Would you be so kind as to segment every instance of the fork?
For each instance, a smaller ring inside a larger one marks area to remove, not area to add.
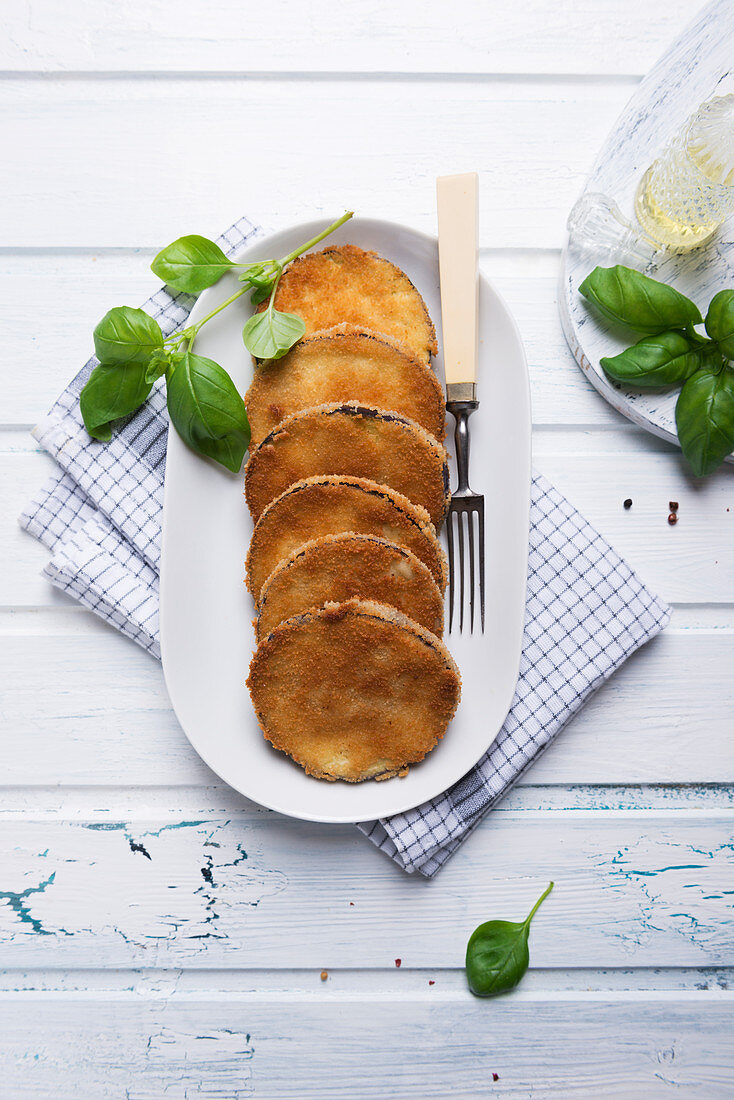
[[[453,626],[456,597],[456,556],[454,541],[454,515],[456,519],[458,542],[459,607],[459,630],[463,631],[466,596],[465,526],[468,538],[470,634],[474,632],[476,577],[478,572],[481,631],[484,632],[485,613],[484,496],[473,492],[469,485],[469,417],[479,404],[476,395],[478,324],[477,209],[478,201],[478,178],[476,173],[437,177],[438,234],[444,359],[446,379],[447,408],[455,418],[455,438],[458,484],[451,498],[446,526],[449,564],[449,633]],[[475,539],[475,515],[477,519],[478,548]]]

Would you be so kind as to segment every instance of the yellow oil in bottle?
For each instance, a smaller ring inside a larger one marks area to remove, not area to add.
[[[685,252],[706,242],[734,208],[734,94],[712,98],[688,121],[681,134],[670,143],[643,176],[636,195],[635,210],[638,221],[647,235],[660,244],[676,252]]]

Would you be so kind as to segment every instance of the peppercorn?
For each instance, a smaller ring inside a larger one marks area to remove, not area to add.
[[[632,507],[632,503],[633,503],[631,498],[626,498],[623,503],[623,507],[627,510],[628,510]]]

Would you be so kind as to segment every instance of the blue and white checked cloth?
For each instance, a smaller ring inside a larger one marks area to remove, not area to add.
[[[533,480],[526,620],[520,676],[511,709],[495,744],[470,773],[441,796],[409,812],[359,826],[362,832],[405,870],[431,877],[549,744],[595,690],[637,649],[665,626],[670,613],[588,523],[540,474]],[[33,434],[57,462],[58,470],[20,518],[21,525],[51,549],[51,559],[44,572],[50,581],[159,658],[158,578],[167,428],[165,397],[158,383],[145,407],[126,421],[107,445],[90,440],[83,426],[78,405],[79,393],[97,360],[86,363]],[[157,318],[165,335],[183,324],[194,299],[160,289],[143,307]],[[243,217],[218,240],[229,255],[260,234],[260,229]]]

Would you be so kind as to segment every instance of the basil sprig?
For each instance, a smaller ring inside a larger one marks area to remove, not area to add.
[[[197,332],[212,318],[248,292],[254,306],[268,301],[267,307],[250,318],[243,328],[243,344],[259,360],[280,358],[306,333],[302,317],[277,310],[274,304],[279,281],[286,266],[353,216],[349,211],[316,236],[282,258],[246,263],[233,263],[216,243],[198,235],[183,236],[160,251],[150,268],[175,291],[196,295],[217,282],[225,273],[237,270],[242,287],[201,319],[165,339],[157,322],[142,310],[126,306],[112,308],[94,329],[94,347],[99,362],[80,394],[80,410],[89,435],[101,441],[109,441],[114,423],[136,411],[145,402],[155,381],[165,376],[169,415],[179,435],[189,447],[237,473],[251,440],[246,407],[227,370],[212,360],[192,353]]]
[[[714,471],[734,449],[734,290],[721,290],[711,301],[705,320],[706,337],[694,328],[703,322],[698,306],[673,288],[629,268],[619,266],[611,268],[596,267],[579,287],[580,291],[607,319],[645,335],[617,356],[601,358],[601,364],[607,375],[616,382],[640,389],[682,386],[676,405],[676,426],[682,450],[696,476],[704,476]]]
[[[468,942],[466,956],[466,975],[471,992],[478,996],[489,997],[508,992],[517,986],[527,970],[529,962],[529,949],[528,944],[530,923],[541,904],[551,891],[554,884],[552,881],[533,907],[527,918],[522,923],[497,920],[489,921],[478,926],[472,934]]]

